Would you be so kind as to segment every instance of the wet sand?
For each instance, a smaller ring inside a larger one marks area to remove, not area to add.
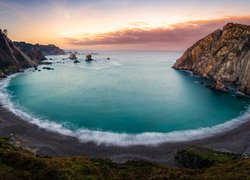
[[[31,124],[18,117],[0,105],[0,135],[10,137],[15,140],[22,146],[36,149],[39,154],[55,157],[68,156],[84,156],[92,158],[109,158],[118,163],[122,163],[128,160],[133,160],[140,159],[154,162],[167,164],[171,166],[178,166],[178,165],[174,158],[177,151],[181,148],[190,145],[199,145],[211,147],[219,150],[238,153],[244,153],[250,156],[250,120],[234,129],[226,132],[220,133],[215,136],[199,140],[176,143],[165,143],[155,146],[133,146],[125,147],[113,146],[97,145],[94,143],[80,143],[77,138],[63,135],[38,127],[37,125]]]

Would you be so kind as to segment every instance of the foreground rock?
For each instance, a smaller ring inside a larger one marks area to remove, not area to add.
[[[218,163],[226,163],[240,158],[242,156],[235,154],[217,151],[206,147],[195,146],[191,146],[178,151],[178,152],[175,157],[178,162],[183,166],[187,168],[197,169],[202,168],[206,168]]]
[[[199,41],[185,51],[181,58],[178,59],[173,68],[181,70],[188,70],[192,71],[196,74],[206,77],[212,78],[215,82],[213,87],[218,90],[227,90],[228,88],[232,88],[237,91],[244,92],[242,93],[250,94],[250,26],[231,23],[229,23],[221,30],[217,30]]]
[[[0,78],[2,77],[6,77],[6,75],[14,73],[19,71],[20,69],[25,68],[33,67],[37,65],[37,62],[34,61],[19,49],[14,44],[1,30],[0,32]]]

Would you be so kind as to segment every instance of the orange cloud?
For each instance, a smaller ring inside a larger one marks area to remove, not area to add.
[[[74,46],[82,46],[86,47],[90,46],[107,45],[133,45],[135,46],[139,44],[146,45],[153,44],[157,46],[164,46],[164,49],[185,49],[193,43],[198,40],[210,33],[230,22],[235,22],[245,24],[250,24],[250,16],[243,16],[239,17],[235,16],[233,17],[228,17],[221,19],[203,20],[186,22],[184,23],[174,24],[170,26],[150,29],[136,28],[124,29],[113,32],[104,33],[85,36],[82,38],[65,38],[66,42]]]

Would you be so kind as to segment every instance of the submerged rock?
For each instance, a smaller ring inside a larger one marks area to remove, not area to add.
[[[52,65],[54,63],[50,62],[42,62],[39,64],[46,65]]]
[[[52,70],[54,70],[54,68],[48,67],[43,67],[43,69]]]
[[[214,80],[215,84],[213,86],[215,89],[224,91],[226,89],[230,86],[234,86],[235,90],[248,94],[250,94],[250,26],[244,25],[239,24],[229,23],[221,30],[217,30],[199,41],[185,51],[183,55],[177,61],[174,65],[173,68],[181,70],[189,70],[203,77],[208,77]]]

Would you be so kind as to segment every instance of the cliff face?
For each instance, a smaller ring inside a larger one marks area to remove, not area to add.
[[[206,77],[212,78],[215,82],[214,84],[214,88],[220,90],[225,90],[229,87],[232,87],[238,90],[247,94],[250,94],[250,26],[237,24],[229,23],[221,30],[217,30],[199,41],[185,51],[183,55],[178,59],[173,68],[183,70],[188,70],[192,71],[196,74]]]
[[[29,56],[30,58],[38,63],[39,63],[44,60],[46,60],[46,59],[42,52],[35,46],[29,43],[21,42],[14,42],[14,43],[18,48]]]
[[[10,74],[16,72],[21,68],[27,68],[32,67],[37,65],[37,63],[33,61],[25,54],[18,48],[14,45],[12,41],[2,32],[0,30],[0,77],[5,75],[6,74]]]
[[[21,42],[14,42],[14,44],[24,52],[30,56],[32,58],[40,61],[46,59],[44,56],[49,55],[63,55],[65,54],[64,50],[63,50],[56,46],[51,44],[47,45],[34,44],[34,45],[29,43]]]

